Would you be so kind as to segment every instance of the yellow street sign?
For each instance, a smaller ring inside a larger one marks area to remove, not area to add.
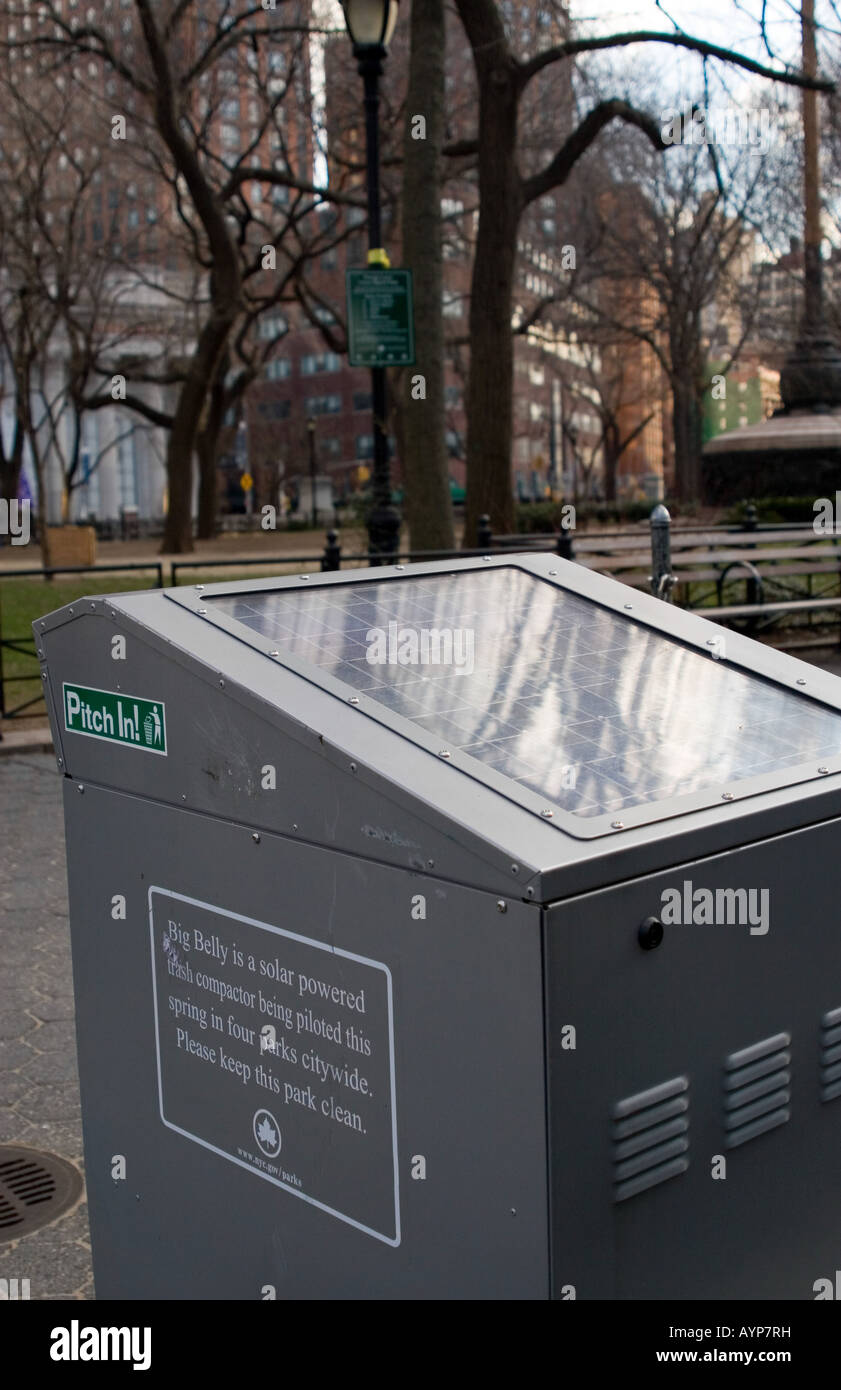
[[[240,485],[243,491],[246,492],[250,491],[254,485],[254,481],[251,475],[246,472],[242,476],[240,480]]]

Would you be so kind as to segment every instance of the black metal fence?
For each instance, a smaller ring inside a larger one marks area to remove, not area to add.
[[[153,561],[90,566],[20,569],[0,573],[0,719],[15,719],[31,713],[42,700],[41,691],[12,706],[7,694],[8,688],[39,678],[38,658],[31,632],[9,633],[3,630],[2,581],[28,577],[50,579],[62,575],[150,572],[155,575],[154,587],[165,587],[165,562]],[[232,559],[195,558],[168,562],[170,585],[177,586],[188,573],[267,568],[337,572],[344,566],[366,566],[383,562],[369,553],[343,553],[338,532],[329,530],[321,553],[309,555],[256,556]],[[570,531],[494,536],[487,515],[479,519],[476,548],[445,550],[409,550],[389,557],[389,563],[435,561],[524,552],[554,554],[568,560],[576,560],[575,541]],[[668,511],[661,505],[654,508],[650,518],[651,571],[645,579],[654,594],[669,600],[674,582],[671,553],[672,527]],[[790,608],[827,608],[841,601],[811,598],[806,603],[765,604],[762,578],[746,558],[730,564],[716,583],[718,599],[721,605],[724,580],[731,569],[739,567],[746,577],[746,603],[758,613],[779,609],[781,618]],[[725,545],[727,534],[755,533],[758,544],[763,534],[770,538],[778,531],[813,533],[809,523],[759,527],[755,509],[749,507],[741,525],[686,526],[674,530],[675,543],[680,536],[686,545],[690,536],[714,533]],[[580,549],[602,558],[610,555],[611,542],[633,538],[641,541],[640,551],[634,548],[635,562],[627,567],[638,573],[645,532],[641,527],[591,535],[579,541]],[[4,651],[32,663],[31,673],[4,673]],[[721,614],[736,613],[740,611],[721,609]]]

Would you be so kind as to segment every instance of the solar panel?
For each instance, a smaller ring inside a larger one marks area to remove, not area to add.
[[[772,682],[740,670],[513,566],[493,569],[333,585],[305,590],[260,591],[209,599],[219,611],[265,637],[281,650],[329,673],[442,742],[449,750],[460,750],[575,816],[588,818],[707,789],[728,788],[749,777],[786,770],[841,753],[841,715]]]

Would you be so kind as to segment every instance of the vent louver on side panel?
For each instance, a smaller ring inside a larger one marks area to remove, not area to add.
[[[841,1097],[841,1007],[823,1014],[821,1020],[820,1055],[821,1077],[821,1099],[825,1102]]]
[[[791,1034],[779,1033],[727,1057],[724,1064],[724,1113],[725,1145],[729,1148],[736,1147],[788,1121],[790,1117],[789,1103],[791,1095],[790,1052]]]
[[[684,1172],[689,1166],[688,1149],[689,1107],[688,1078],[680,1076],[618,1102],[612,1109],[612,1126],[614,1201],[620,1202]]]

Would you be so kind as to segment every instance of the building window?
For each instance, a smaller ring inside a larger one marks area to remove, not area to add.
[[[363,460],[373,459],[374,451],[374,438],[372,434],[366,434],[364,435],[357,435],[355,443],[355,458]]]
[[[306,376],[329,372],[336,372],[341,370],[341,358],[335,352],[326,352],[317,354],[310,354],[300,357],[300,372],[302,376]]]
[[[342,409],[342,397],[338,394],[307,398],[304,403],[305,413],[310,416],[315,416],[326,414],[340,413]]]
[[[265,369],[265,375],[268,380],[280,380],[288,378],[291,374],[291,361],[287,358],[274,358],[267,363]]]
[[[265,341],[272,341],[284,335],[288,328],[288,321],[283,314],[272,314],[261,317],[258,324],[258,337]]]
[[[442,293],[442,311],[444,316],[450,318],[461,318],[463,315],[463,300],[461,295],[457,292],[445,289]]]
[[[373,403],[373,397],[371,392],[363,392],[359,391],[353,393],[353,411],[360,411],[371,410]]]

